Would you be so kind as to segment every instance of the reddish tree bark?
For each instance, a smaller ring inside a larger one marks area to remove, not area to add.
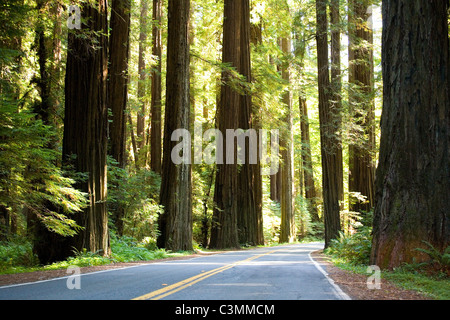
[[[382,55],[384,90],[379,165],[376,175],[376,187],[374,217],[373,242],[371,262],[383,268],[395,268],[403,263],[420,262],[430,258],[415,249],[419,247],[426,247],[423,241],[428,242],[441,252],[450,244],[450,157],[449,149],[450,135],[450,62],[448,27],[448,1],[415,1],[405,0],[389,1],[385,0],[382,5],[383,15],[383,42]]]

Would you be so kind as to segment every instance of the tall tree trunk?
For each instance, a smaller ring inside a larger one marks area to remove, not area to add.
[[[338,191],[340,204],[342,206],[344,198],[343,175],[343,161],[342,138],[341,134],[342,128],[342,90],[341,67],[341,60],[340,56],[341,48],[341,42],[340,38],[341,36],[340,7],[339,9],[340,0],[330,0],[330,17],[331,39],[331,112],[333,113],[333,117],[335,140],[336,145],[335,148],[336,162],[335,175],[338,180]]]
[[[263,182],[261,172],[261,164],[259,156],[257,165],[253,165],[253,189],[255,200],[257,222],[256,227],[257,232],[256,239],[256,245],[264,245],[265,241],[264,237],[263,218]],[[260,23],[256,25],[251,23],[250,27],[250,43],[254,45],[257,51],[262,42],[262,24]],[[252,127],[258,131],[262,129],[262,108],[260,104],[254,101],[252,108]],[[245,21],[250,22],[250,17],[248,16]],[[251,81],[254,81],[253,76]],[[260,146],[258,143],[258,149]],[[248,14],[250,15],[250,11]]]
[[[7,241],[10,233],[10,215],[9,210],[6,206],[2,205],[0,205],[0,241]]]
[[[284,121],[286,126],[284,131],[281,135],[280,143],[282,164],[281,175],[282,192],[280,202],[281,208],[280,243],[289,243],[295,241],[295,217],[293,203],[293,175],[294,169],[293,146],[292,148],[293,140],[292,105],[290,89],[288,87],[283,95],[283,102],[286,114]],[[289,38],[281,38],[281,48],[285,56],[284,60],[286,60],[281,67],[282,79],[288,83],[290,82],[289,57],[291,42]]]
[[[263,231],[262,216],[262,184],[259,159],[256,164],[250,164],[250,140],[245,149],[246,155],[245,162],[238,172],[238,182],[239,190],[237,197],[239,211],[238,218],[239,242],[242,243],[256,245],[261,244],[261,235]],[[246,81],[252,82],[251,65],[250,40],[250,7],[249,0],[241,0],[241,19],[240,65],[238,69],[239,73],[245,77]],[[251,96],[249,92],[244,92],[240,98],[240,102],[238,118],[238,128],[245,130],[252,129],[254,116],[252,100]]]
[[[422,241],[426,241],[442,252],[450,243],[450,112],[450,58],[448,28],[448,1],[415,1],[405,0],[389,1],[385,0],[382,5],[383,17],[383,45],[382,56],[384,91],[379,164],[376,174],[376,185],[372,255],[371,262],[383,268],[395,268],[403,263],[420,262],[430,258],[415,249],[419,247],[426,247]]]
[[[302,145],[303,176],[305,189],[305,198],[309,201],[308,205],[311,218],[313,222],[319,222],[320,220],[318,213],[317,204],[317,199],[312,162],[311,147],[310,137],[309,120],[308,114],[307,103],[305,98],[301,96],[299,100],[300,110],[301,139]]]
[[[108,46],[107,37],[107,5],[106,0],[97,0],[94,5],[84,4],[81,9],[83,21],[86,21],[81,30],[75,30],[69,34],[66,73],[65,99],[66,103],[65,111],[63,149],[64,163],[72,166],[76,172],[87,173],[87,180],[78,184],[78,188],[89,194],[89,206],[80,214],[75,215],[77,223],[85,228],[65,245],[66,253],[70,254],[73,248],[78,250],[85,249],[105,255],[109,253],[108,215],[106,208],[107,180],[106,168],[108,115],[106,102],[107,96],[107,88],[106,84],[108,71],[107,64],[107,50]],[[85,36],[84,32],[89,32],[90,37]]]
[[[172,152],[178,143],[171,140],[173,132],[181,128],[190,133],[190,92],[189,69],[190,62],[189,49],[189,23],[190,1],[169,0],[168,7],[168,22],[167,85],[163,160],[162,175],[162,183],[160,197],[160,202],[164,209],[164,213],[160,215],[159,223],[161,235],[158,239],[158,245],[173,251],[192,250],[192,200],[190,155],[184,162],[179,165],[175,164],[171,156]]]
[[[161,63],[162,57],[161,34],[162,10],[162,0],[153,0],[153,20],[155,24],[153,26],[153,56],[157,58],[157,65],[152,70],[152,89],[151,112],[151,168],[154,172],[161,173],[161,134],[162,130],[161,115],[161,99],[162,94],[161,75],[162,67]]]
[[[139,152],[144,146],[146,141],[145,136],[145,117],[148,107],[148,102],[146,96],[146,86],[147,78],[146,68],[145,55],[147,48],[146,42],[147,40],[148,18],[147,19],[148,11],[148,0],[141,0],[140,15],[140,24],[138,56],[138,70],[139,74],[138,89],[138,97],[140,105],[140,109],[137,113],[136,130],[136,143],[137,141],[136,150]],[[138,154],[135,152],[135,159],[139,158]],[[136,162],[137,167],[139,162]]]
[[[210,248],[235,248],[239,247],[239,243],[237,225],[237,217],[238,213],[237,202],[237,191],[239,190],[237,176],[237,165],[235,160],[233,164],[227,164],[225,160],[223,164],[217,164],[217,169],[214,198],[215,205],[211,229],[211,233]],[[223,51],[222,63],[230,63],[232,67],[238,69],[240,64],[241,22],[242,9],[241,0],[224,0]],[[224,134],[223,145],[227,146],[227,138],[225,133],[227,129],[236,129],[238,125],[236,114],[239,114],[240,94],[234,89],[230,85],[232,74],[225,70],[222,75],[222,80],[224,84],[221,88],[221,95],[217,113],[218,129]],[[233,152],[234,159],[236,156],[236,148],[233,150],[226,150],[226,154]]]
[[[280,166],[280,170],[275,174],[270,176],[270,198],[272,201],[279,202],[281,201],[281,197],[282,189],[281,183],[282,179],[281,178],[282,173],[282,169]]]
[[[55,115],[55,110],[52,110],[50,87],[50,74],[47,66],[49,53],[50,51],[47,46],[48,40],[45,34],[45,25],[42,19],[38,19],[36,30],[36,35],[37,53],[39,68],[39,79],[37,82],[40,92],[41,102],[34,107],[34,111],[46,126],[54,124],[51,118]],[[38,0],[36,8],[38,12],[39,16],[45,15],[45,8],[48,3],[44,0]]]
[[[374,159],[375,146],[375,122],[373,94],[374,79],[373,50],[371,47],[373,43],[373,36],[371,28],[372,20],[372,16],[370,1],[362,1],[349,0],[349,82],[351,86],[349,94],[349,101],[351,117],[355,122],[356,127],[351,141],[349,147],[349,176],[350,210],[359,212],[362,211],[368,212],[373,207],[374,195],[375,163]],[[367,202],[362,202],[351,194],[358,193],[367,198]]]
[[[210,198],[211,192],[213,186],[215,173],[212,169],[209,177],[209,181],[208,188],[203,200],[203,211],[201,230],[202,239],[201,244],[203,248],[207,248],[208,246],[209,241],[210,219],[208,215],[208,202]]]
[[[59,99],[60,93],[62,93],[62,83],[63,79],[61,76],[62,62],[62,48],[61,44],[62,32],[62,16],[63,10],[62,6],[58,1],[52,4],[51,10],[51,14],[54,20],[53,28],[52,49],[52,53],[53,57],[52,66],[50,69],[50,77],[51,81],[50,86],[50,91],[52,95],[52,102],[55,109],[61,108],[61,103]]]
[[[131,9],[131,0],[112,0],[110,27],[111,33],[109,44],[109,72],[108,95],[108,107],[111,109],[112,115],[109,132],[110,139],[109,150],[109,154],[117,161],[120,168],[125,168],[126,160],[126,113],[128,90],[128,73],[130,21]],[[124,208],[120,207],[112,208],[112,216],[119,235],[123,234],[123,224]]]
[[[135,166],[138,170],[140,168],[139,161],[139,156],[138,145],[134,131],[134,127],[132,119],[131,112],[128,112],[127,117],[129,129],[129,133],[131,142],[131,147],[133,151],[134,161]]]
[[[335,115],[331,107],[329,64],[328,59],[328,39],[327,35],[328,29],[326,0],[316,0],[317,30],[318,79],[319,93],[319,110],[320,122],[321,142],[323,193],[323,199],[325,234],[325,246],[328,247],[332,239],[337,238],[341,229],[340,222],[340,212],[339,197],[340,189],[339,185],[341,180],[337,177],[339,157],[337,154],[339,142],[335,133]]]
[[[282,183],[281,185],[282,177],[282,166],[280,166],[280,167],[276,174],[272,175],[270,175],[270,198],[272,201],[280,203],[281,199],[282,189]],[[269,54],[269,60],[270,64],[275,64],[273,57]],[[276,67],[278,72],[280,72],[280,67],[278,64]],[[281,153],[279,156],[281,157]]]

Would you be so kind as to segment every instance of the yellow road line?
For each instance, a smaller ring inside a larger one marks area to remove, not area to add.
[[[236,266],[256,259],[273,253],[282,250],[274,250],[269,252],[262,254],[240,261],[211,270],[207,272],[203,273],[197,275],[179,282],[147,294],[133,299],[134,300],[159,300],[175,293],[195,284],[208,278],[219,273],[223,272]]]

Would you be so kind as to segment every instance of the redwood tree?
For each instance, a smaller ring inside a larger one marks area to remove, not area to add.
[[[108,95],[108,108],[110,108],[112,116],[110,124],[109,133],[110,140],[109,147],[109,155],[113,157],[117,162],[120,168],[125,168],[126,162],[126,148],[125,144],[126,130],[126,110],[128,98],[128,71],[129,49],[130,42],[129,38],[130,30],[131,0],[113,0],[110,21],[111,35],[109,41],[109,72]],[[124,209],[119,206],[111,209],[116,228],[119,235],[123,234],[123,223]]]
[[[335,157],[334,166],[334,174],[336,178],[338,187],[339,201],[344,201],[343,172],[343,160],[342,139],[341,134],[342,128],[342,90],[341,67],[341,60],[340,56],[341,50],[341,39],[340,4],[340,0],[330,0],[329,6],[330,10],[331,55],[330,60],[331,64],[330,69],[330,107],[331,117],[329,118],[332,131],[328,132],[334,135],[329,137],[332,138],[334,146],[332,151]]]
[[[254,245],[264,244],[263,234],[262,211],[262,179],[259,158],[256,164],[251,164],[249,154],[250,148],[249,144],[246,144],[246,158],[244,163],[238,172],[238,179],[239,191],[237,195],[238,206],[239,210],[238,215],[237,225],[239,232],[239,242]],[[240,65],[238,69],[239,73],[244,76],[246,81],[251,82],[252,80],[251,67],[250,40],[250,7],[249,0],[241,0],[241,18]],[[246,130],[254,128],[255,116],[253,110],[254,109],[250,92],[244,90],[240,98],[238,122],[238,128]]]
[[[192,250],[192,201],[191,178],[191,165],[189,160],[177,165],[173,162],[172,152],[179,142],[171,140],[175,130],[184,129],[189,133],[190,123],[190,91],[189,68],[190,63],[189,48],[189,23],[190,1],[168,0],[168,26],[166,103],[164,141],[162,173],[162,182],[160,196],[160,203],[164,207],[164,211],[159,218],[160,235],[158,239],[158,246],[175,251]]]
[[[144,146],[146,142],[145,135],[145,117],[148,107],[148,102],[146,96],[146,85],[147,77],[145,55],[147,49],[147,45],[148,13],[148,0],[142,0],[140,4],[139,35],[138,60],[138,71],[139,75],[138,88],[138,97],[140,105],[140,109],[137,113],[136,126],[136,139],[133,132],[132,136],[133,142],[133,148],[136,166],[140,166],[139,156],[140,156],[139,152]],[[129,118],[130,126],[132,127],[131,115]]]
[[[374,85],[373,58],[373,34],[371,28],[371,14],[370,6],[371,0],[360,1],[352,0],[349,3],[349,82],[351,85],[349,93],[349,106],[352,120],[355,120],[352,140],[349,145],[349,193],[355,192],[360,194],[366,198],[366,202],[362,202],[350,194],[350,209],[353,211],[370,211],[373,206],[374,192],[375,160],[373,159],[375,147],[375,122],[373,92]]]
[[[285,129],[281,134],[280,144],[281,152],[281,158],[283,163],[281,166],[281,193],[280,202],[281,210],[280,243],[287,243],[295,241],[295,216],[293,204],[293,174],[294,170],[293,147],[293,129],[292,102],[290,88],[288,87],[283,94],[282,100],[285,110],[285,116],[283,120],[285,125]],[[282,79],[288,84],[290,83],[289,58],[291,43],[290,38],[281,38],[281,46],[284,56],[281,68]]]
[[[151,75],[152,79],[151,102],[151,131],[150,136],[151,142],[151,168],[154,172],[161,173],[161,134],[162,130],[161,113],[162,88],[161,81],[161,76],[162,66],[161,62],[162,58],[161,32],[162,12],[162,0],[153,0],[153,23],[154,23],[152,32],[153,38],[153,49],[152,51],[153,55],[157,60],[157,64],[152,69]]]
[[[108,46],[107,35],[107,0],[98,0],[93,4],[85,3],[81,9],[83,23],[81,30],[74,30],[69,33],[66,69],[64,134],[63,143],[63,153],[65,165],[71,165],[76,172],[87,174],[87,178],[78,184],[78,188],[85,192],[89,195],[89,205],[83,213],[76,215],[77,223],[84,228],[78,235],[67,241],[64,247],[66,255],[71,254],[74,247],[78,250],[85,249],[105,255],[109,253],[108,214],[106,206],[107,184],[106,159],[107,151],[107,136],[108,114],[106,101],[107,97],[107,79],[108,71],[107,50]]]
[[[316,37],[317,41],[318,70],[319,104],[322,164],[324,221],[325,231],[325,246],[328,247],[332,239],[336,238],[341,229],[340,222],[340,207],[339,203],[342,179],[339,177],[340,169],[339,161],[343,159],[338,155],[340,142],[336,134],[336,119],[338,116],[332,108],[331,99],[331,90],[328,55],[328,38],[327,34],[328,30],[327,9],[325,0],[316,0],[317,29],[317,33]]]
[[[373,235],[372,263],[384,268],[394,268],[405,262],[422,261],[430,257],[414,249],[425,246],[424,240],[442,252],[450,243],[450,155],[449,151],[450,133],[450,86],[448,20],[448,1],[433,0],[423,1],[398,0],[394,1],[385,0],[382,5],[383,17],[383,39],[382,58],[384,89],[379,165],[376,175],[376,186]]]
[[[308,108],[306,100],[304,96],[300,96],[299,100],[300,116],[301,135],[302,149],[302,159],[303,175],[305,191],[305,198],[309,200],[308,206],[312,221],[315,222],[319,222],[320,218],[318,214],[315,183],[314,176],[311,149],[309,118],[308,113]]]
[[[211,229],[211,233],[210,248],[235,248],[239,247],[237,224],[237,217],[238,213],[237,202],[238,181],[237,178],[237,165],[235,160],[234,164],[217,164],[214,199],[215,205]],[[235,69],[239,68],[240,62],[241,21],[242,9],[240,0],[224,0],[224,13],[222,62],[230,64]],[[238,126],[237,117],[239,113],[240,95],[230,84],[233,74],[226,69],[222,74],[222,82],[221,93],[217,113],[218,128],[220,132],[225,133],[227,129],[231,129],[235,130]],[[227,146],[227,138],[224,133],[223,146]],[[226,153],[233,152],[236,154],[235,150],[227,150]]]

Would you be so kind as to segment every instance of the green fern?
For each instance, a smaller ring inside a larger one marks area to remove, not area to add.
[[[449,246],[442,252],[436,248],[430,243],[426,241],[421,241],[429,248],[416,248],[415,250],[426,254],[430,257],[430,261],[426,263],[430,266],[434,266],[433,265],[437,266],[440,271],[448,273],[450,270],[450,246]]]

